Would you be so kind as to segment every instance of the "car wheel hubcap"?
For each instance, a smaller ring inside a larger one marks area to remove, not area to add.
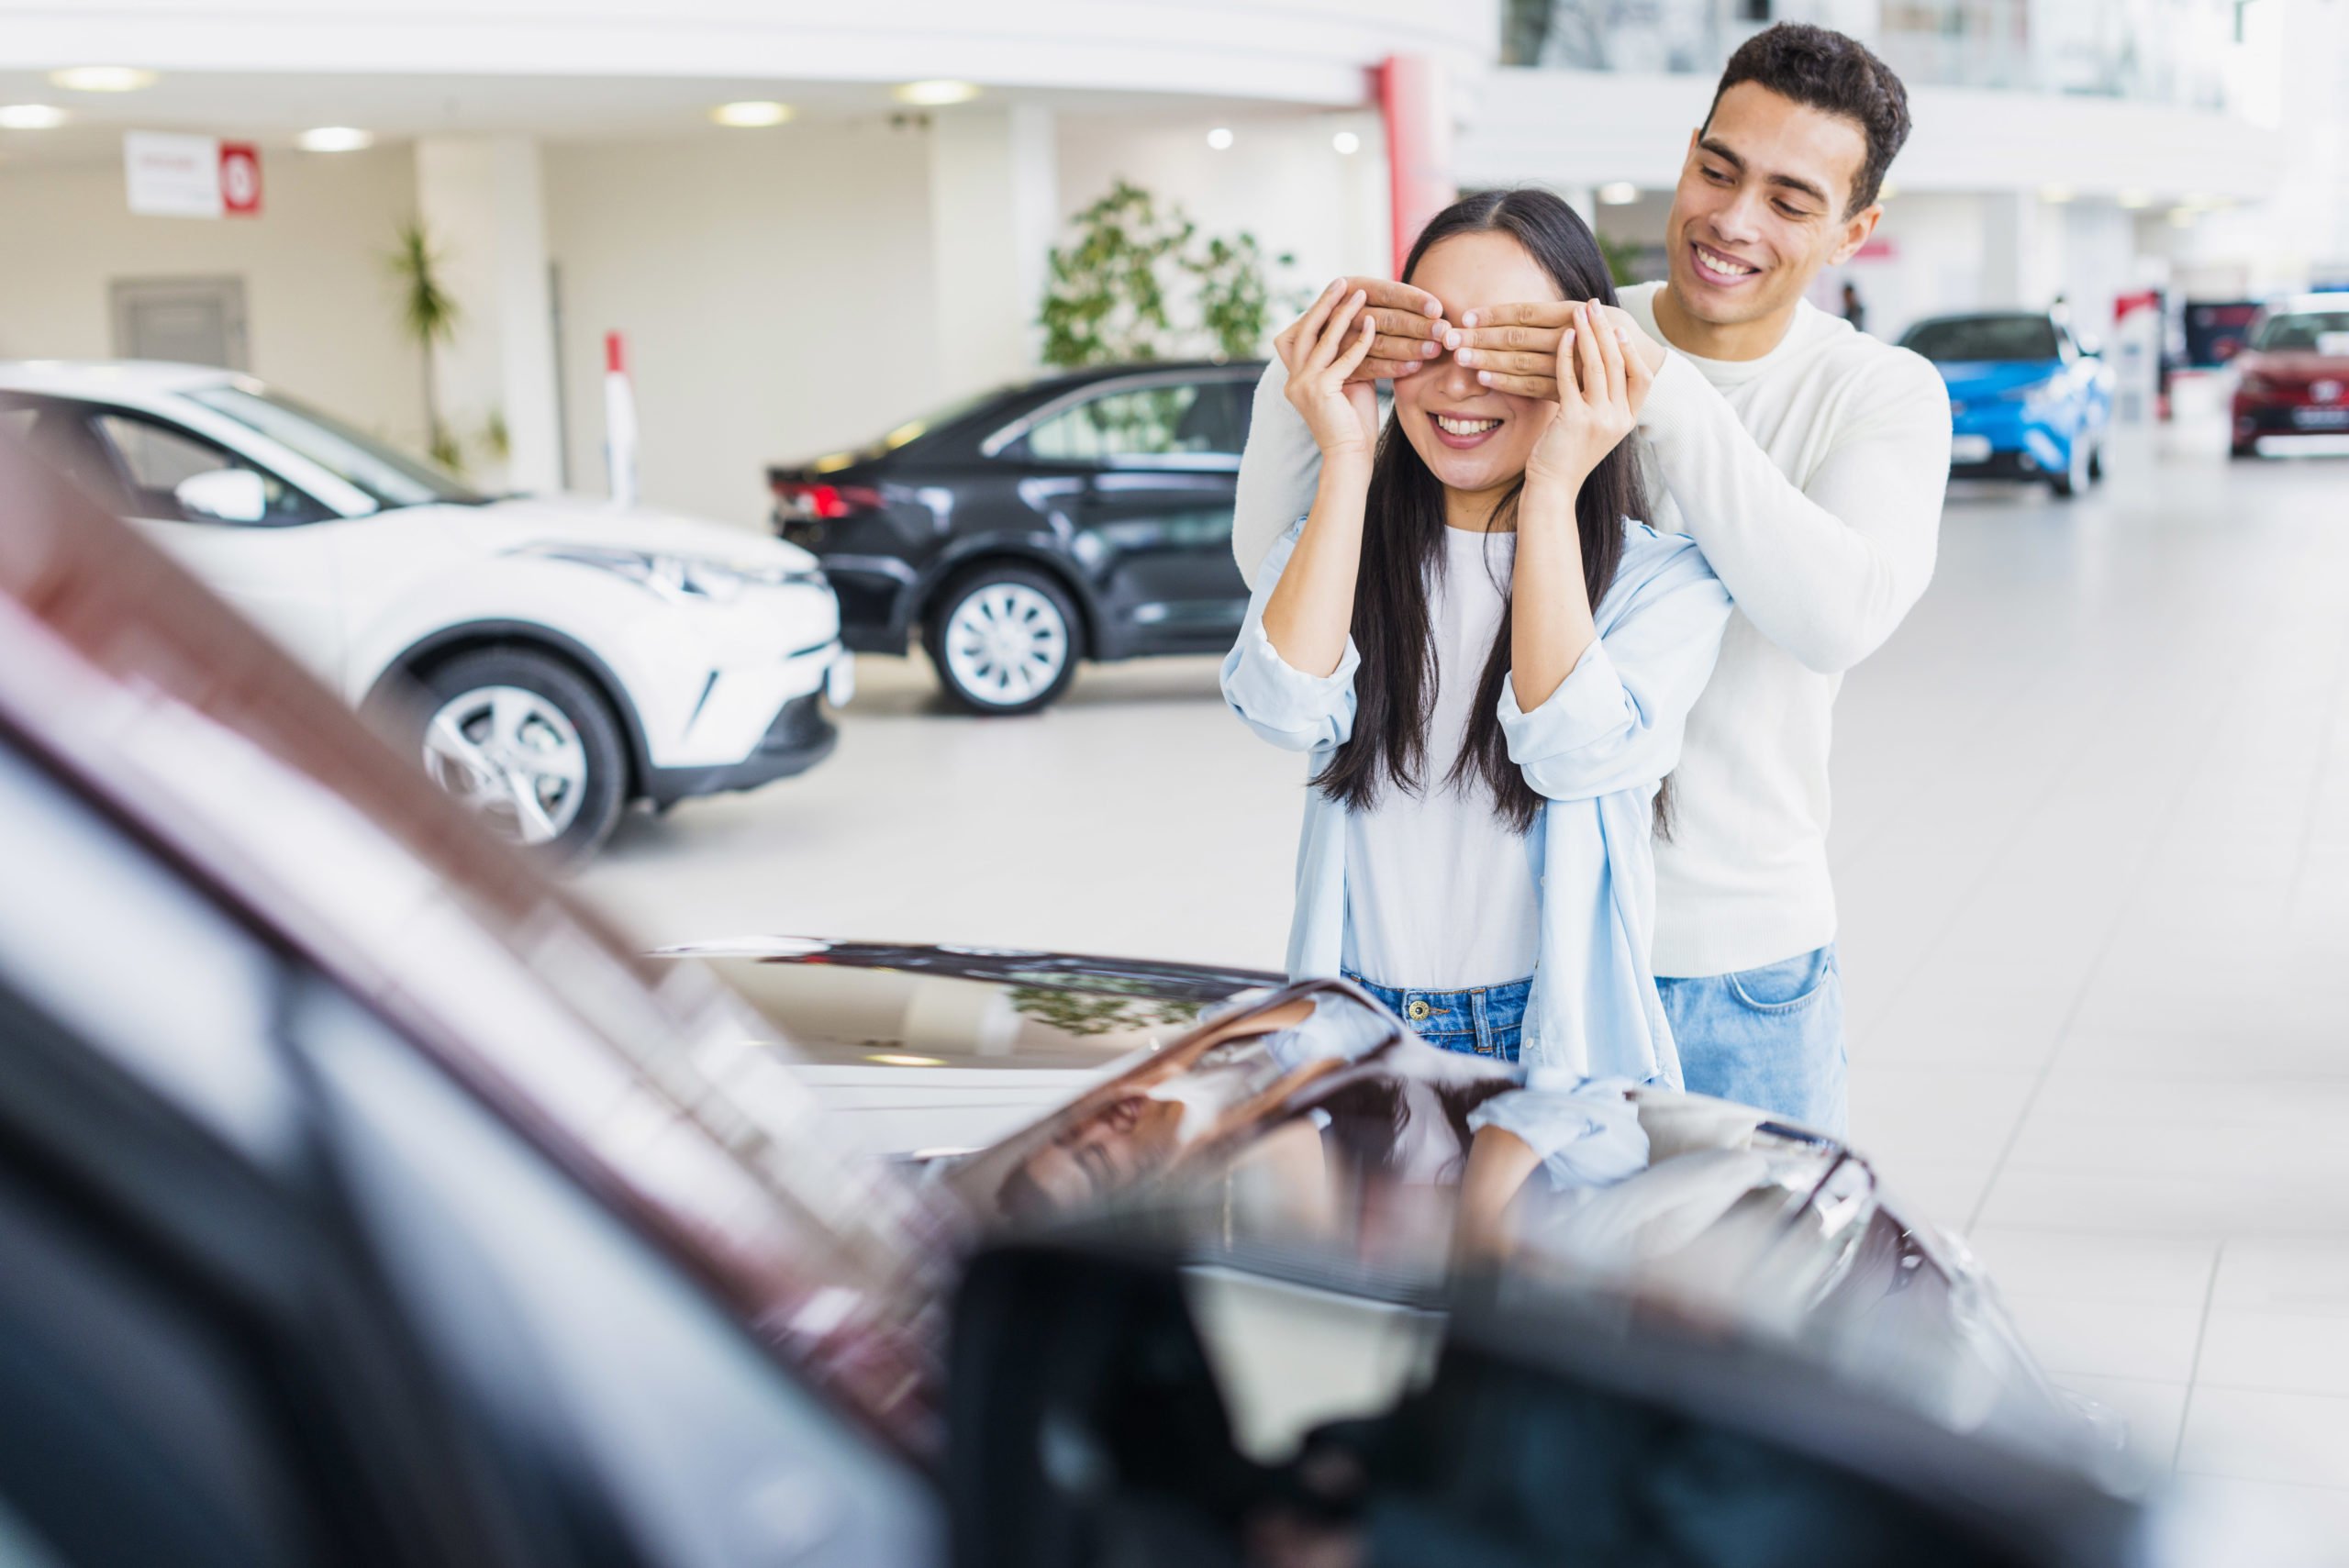
[[[1025,584],[1005,583],[984,585],[962,600],[950,617],[943,641],[949,673],[962,691],[990,706],[1013,706],[1031,700],[1051,688],[1063,671],[1068,656],[1068,629],[1062,613],[1048,596]]]
[[[471,690],[447,702],[429,718],[421,745],[425,768],[443,788],[483,817],[502,837],[524,844],[542,844],[560,836],[578,817],[589,775],[585,749],[573,723],[562,711],[539,694],[509,685]]]

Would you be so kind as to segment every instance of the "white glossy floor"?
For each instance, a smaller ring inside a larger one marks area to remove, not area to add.
[[[1835,843],[1852,1033],[1854,1139],[1899,1186],[1984,1253],[2051,1372],[2129,1416],[2143,1453],[2219,1486],[2285,1497],[2349,1527],[2349,460],[2235,464],[2176,438],[2117,456],[2112,482],[2080,504],[1997,491],[1952,499],[1936,583],[1901,633],[1848,680],[1839,712]],[[1063,707],[1029,720],[981,722],[935,712],[919,666],[868,658],[837,758],[803,780],[628,822],[583,889],[648,942],[763,931],[954,940],[1279,964],[1302,774],[1299,761],[1256,744],[1219,705],[1212,659],[1088,671]]]

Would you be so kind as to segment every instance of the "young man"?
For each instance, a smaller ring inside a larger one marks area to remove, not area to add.
[[[1653,524],[1694,536],[1736,604],[1713,677],[1690,715],[1667,836],[1656,842],[1655,971],[1689,1089],[1757,1105],[1831,1131],[1845,1123],[1846,1076],[1834,899],[1826,855],[1831,707],[1843,673],[1883,643],[1923,591],[1933,566],[1952,430],[1943,383],[1927,361],[1856,332],[1803,298],[1822,270],[1849,259],[1875,229],[1882,178],[1909,128],[1905,90],[1890,70],[1855,40],[1815,27],[1780,23],[1747,41],[1729,61],[1705,124],[1693,132],[1668,222],[1669,281],[1624,290],[1615,319],[1658,375],[1639,422]],[[1431,297],[1400,284],[1352,282],[1370,290],[1379,334],[1363,374],[1409,375],[1446,352],[1503,393],[1554,397],[1565,305],[1509,306],[1453,324]],[[1281,530],[1309,507],[1317,474],[1312,439],[1284,397],[1277,358],[1258,390],[1235,519],[1235,555],[1250,576]]]

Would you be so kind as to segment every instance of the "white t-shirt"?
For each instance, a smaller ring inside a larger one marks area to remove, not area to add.
[[[1693,536],[1735,603],[1710,682],[1690,713],[1680,762],[1673,774],[1673,832],[1655,845],[1654,973],[1668,976],[1711,976],[1783,961],[1832,940],[1837,916],[1827,855],[1831,710],[1843,672],[1871,653],[1898,625],[1931,580],[1948,466],[1951,426],[1946,387],[1932,364],[1803,303],[1782,342],[1759,359],[1731,363],[1671,352],[1640,417],[1653,526]],[[1308,430],[1284,395],[1286,375],[1275,359],[1260,384],[1235,508],[1234,553],[1249,579],[1283,529],[1312,503],[1320,460]],[[1655,337],[1653,284],[1621,290],[1622,306]]]
[[[1453,784],[1446,778],[1461,750],[1484,670],[1507,605],[1517,536],[1446,528],[1441,577],[1430,584],[1430,625],[1437,668],[1421,789],[1415,796],[1386,784],[1370,810],[1350,812],[1347,824],[1345,967],[1375,983],[1398,989],[1459,990],[1519,981],[1532,973],[1538,951],[1539,910],[1535,880],[1524,837],[1507,823],[1481,780]]]

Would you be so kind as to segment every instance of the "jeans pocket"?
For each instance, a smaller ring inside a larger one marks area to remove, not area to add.
[[[1724,977],[1727,986],[1740,1003],[1757,1013],[1787,1013],[1800,1008],[1821,996],[1834,970],[1832,944],[1780,962],[1730,973]]]

